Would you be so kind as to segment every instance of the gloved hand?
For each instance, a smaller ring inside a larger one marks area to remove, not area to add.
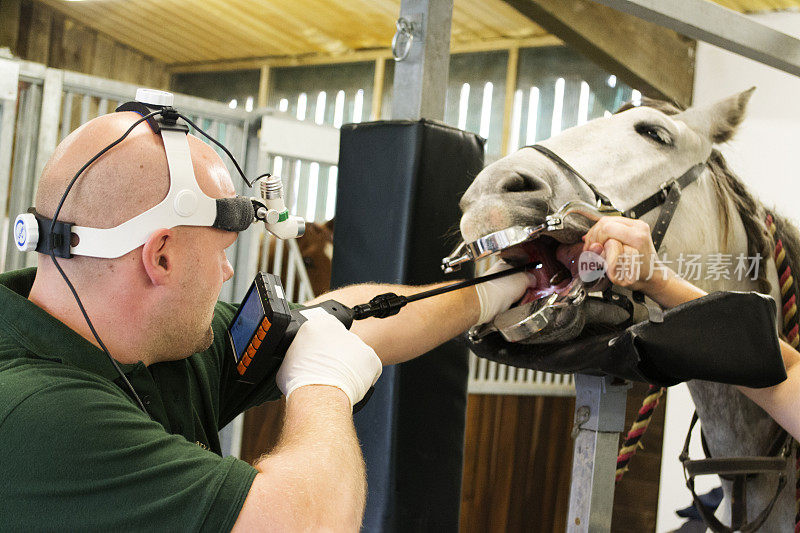
[[[342,323],[324,311],[320,310],[300,327],[295,338],[289,347],[277,375],[277,384],[287,399],[294,390],[305,385],[330,385],[341,389],[350,399],[351,407],[360,401],[372,385],[376,382],[382,371],[382,363],[373,349],[366,344],[357,336],[346,329]]]
[[[532,275],[524,271],[511,275],[475,285],[480,303],[480,316],[476,325],[486,323],[492,320],[500,313],[510,308],[512,304],[520,300],[525,293],[530,282],[534,279]],[[503,261],[499,261],[488,270],[485,275],[509,269],[512,267]]]

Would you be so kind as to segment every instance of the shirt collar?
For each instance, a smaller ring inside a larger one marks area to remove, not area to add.
[[[41,358],[54,360],[92,372],[113,381],[120,376],[104,352],[63,323],[27,299],[35,278],[36,267],[0,274],[0,319],[0,337],[5,337]],[[142,362],[134,364],[118,364],[125,374],[145,366]]]

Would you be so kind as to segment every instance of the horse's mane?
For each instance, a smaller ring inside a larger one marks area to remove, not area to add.
[[[714,147],[707,163],[713,174],[716,195],[721,205],[727,207],[732,201],[743,223],[747,238],[748,256],[761,258],[758,270],[758,279],[759,291],[768,294],[770,290],[770,285],[766,278],[765,259],[771,258],[775,245],[766,227],[766,213],[772,214],[792,265],[800,265],[800,234],[794,226],[783,217],[768,210],[753,196],[739,177],[731,170],[721,152]],[[680,105],[660,100],[642,97],[641,105],[651,107],[668,115],[680,113],[683,109]],[[732,214],[724,207],[722,211],[724,235],[729,235]],[[635,106],[630,102],[625,102],[616,113],[630,109]],[[800,293],[796,296],[800,301]]]

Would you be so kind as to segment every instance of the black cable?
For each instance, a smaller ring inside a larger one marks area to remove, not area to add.
[[[76,290],[56,259],[55,248],[51,247],[49,254],[54,264],[73,295],[86,322],[99,345],[123,381],[142,411],[147,413],[145,406],[132,385],[125,375],[115,359],[111,355],[95,329],[78,295]],[[69,193],[77,180],[87,168],[104,154],[124,140],[133,130],[136,126],[152,117],[162,113],[162,109],[150,113],[133,123],[123,135],[100,151],[79,169],[68,185],[58,204],[50,224],[49,234],[53,235],[58,216]]]
[[[244,181],[251,187],[253,186],[253,182],[248,180],[237,161],[228,149],[218,141],[210,136],[206,133],[187,117],[180,113],[176,114],[184,120],[196,130],[198,131],[205,137],[222,149],[228,156]]]
[[[376,296],[367,303],[353,306],[353,320],[360,320],[371,317],[384,318],[395,315],[408,303],[424,299],[507,276],[541,265],[541,262],[532,262],[525,265],[515,267],[472,279],[463,281],[407,296],[387,293]]]
[[[109,351],[101,340],[90,319],[73,285],[55,258],[55,252],[51,250],[50,256],[59,272],[65,281],[73,295],[92,333],[103,351],[133,396],[138,405],[142,411],[148,414],[146,409],[141,399],[128,379],[123,372],[116,360],[111,356]]]
[[[406,297],[408,303],[464,288],[478,284],[490,281],[516,273],[541,265],[541,262],[532,262],[525,265],[515,267],[483,276],[445,286],[414,294]]]
[[[55,225],[59,214],[65,200],[77,180],[84,171],[93,163],[108,151],[124,140],[132,131],[137,125],[158,114],[162,113],[162,110],[156,110],[146,115],[134,122],[124,134],[99,152],[80,168],[70,182],[61,198],[51,221],[49,232],[52,236],[55,230]]]

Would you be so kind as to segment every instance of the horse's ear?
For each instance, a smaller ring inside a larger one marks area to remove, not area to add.
[[[732,138],[743,119],[747,105],[756,87],[752,88],[709,105],[694,107],[676,115],[672,118],[683,122],[696,132],[706,136],[714,143],[724,143]]]

